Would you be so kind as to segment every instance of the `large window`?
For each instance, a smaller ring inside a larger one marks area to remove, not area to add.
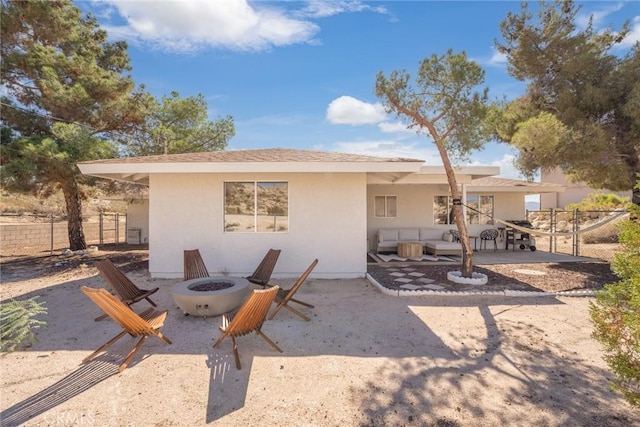
[[[467,195],[467,220],[469,224],[494,224],[493,218],[494,206],[494,199],[492,195]]]
[[[450,196],[435,196],[434,199],[433,210],[434,220],[434,224],[446,225],[447,224],[452,224],[454,223],[452,211],[452,200]]]
[[[375,209],[374,216],[380,218],[395,218],[397,215],[397,196],[375,196]]]
[[[494,200],[493,195],[467,195],[466,206],[467,204],[467,224],[493,224]],[[454,220],[452,210],[452,200],[451,196],[435,196],[433,206],[434,224],[454,224]]]
[[[288,232],[288,182],[225,182],[224,187],[225,196],[224,203],[224,226],[226,232]]]

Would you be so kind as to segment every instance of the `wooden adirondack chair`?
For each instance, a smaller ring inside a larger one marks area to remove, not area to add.
[[[188,280],[198,278],[204,278],[209,277],[209,273],[198,249],[192,250],[184,250],[184,280]]]
[[[95,261],[94,264],[103,278],[122,302],[129,306],[144,299],[146,299],[154,308],[157,305],[148,297],[159,290],[157,287],[149,290],[139,288],[120,270],[107,258],[107,259]],[[104,319],[107,315],[102,315],[95,319],[97,321]]]
[[[269,282],[273,271],[279,256],[282,250],[270,249],[256,269],[251,276],[246,278],[252,283],[262,286],[263,288],[269,286]]]
[[[272,320],[281,308],[286,308],[306,321],[310,321],[311,319],[296,309],[290,306],[289,303],[292,302],[312,308],[315,306],[292,298],[305,281],[316,266],[319,259],[315,259],[303,274],[299,278],[290,290],[280,290],[276,296],[275,300],[278,304],[271,314],[268,320]]]
[[[252,293],[235,314],[226,313],[222,315],[222,324],[219,328],[221,332],[220,336],[214,344],[214,348],[218,347],[225,337],[231,337],[233,352],[237,369],[241,369],[241,365],[236,341],[236,337],[242,336],[250,333],[254,331],[261,337],[270,344],[272,348],[279,352],[283,351],[260,330],[266,318],[269,308],[273,301],[279,289],[278,285],[270,288],[262,290],[253,290]]]
[[[160,312],[150,308],[142,313],[138,314],[132,311],[130,307],[116,298],[104,289],[95,289],[84,286],[81,289],[84,293],[124,330],[101,346],[94,352],[85,358],[82,362],[87,362],[91,360],[122,337],[127,334],[133,337],[141,337],[119,367],[121,373],[128,365],[147,337],[154,336],[167,344],[171,344],[170,340],[158,331],[163,325],[168,312],[164,311]]]

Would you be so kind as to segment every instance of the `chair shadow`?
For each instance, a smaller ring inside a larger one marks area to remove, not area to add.
[[[209,397],[207,402],[206,417],[206,423],[208,424],[244,407],[246,399],[246,390],[248,389],[250,374],[253,362],[253,357],[244,358],[242,370],[237,372],[233,356],[230,352],[226,354],[210,353],[206,362],[211,371],[209,383]],[[219,396],[215,400],[213,396]]]
[[[41,414],[48,411],[82,393],[108,378],[118,374],[118,365],[112,361],[110,355],[102,355],[83,365],[76,370],[57,382],[32,396],[8,408],[0,413],[0,418],[3,426],[14,426],[21,425]]]

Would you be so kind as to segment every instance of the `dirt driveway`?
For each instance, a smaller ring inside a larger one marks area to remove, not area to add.
[[[302,308],[313,319],[308,323],[283,311],[262,330],[285,351],[277,354],[255,334],[238,339],[243,370],[235,370],[230,342],[224,341],[220,349],[212,349],[220,319],[185,317],[172,301],[169,288],[178,280],[150,280],[140,260],[131,264],[126,273],[141,287],[161,287],[155,299],[160,308],[170,310],[163,332],[174,342],[170,346],[149,338],[128,369],[118,375],[116,367],[135,341],[127,336],[98,359],[82,366],[81,360],[120,330],[112,321],[93,322],[99,311],[78,289],[83,285],[98,287],[105,286],[89,261],[69,267],[42,268],[40,275],[8,269],[2,276],[2,300],[39,296],[48,304],[47,327],[38,331],[38,341],[32,347],[1,355],[1,425],[83,425],[178,426],[189,425],[252,426],[256,425],[305,426],[638,426],[638,413],[609,389],[610,376],[596,342],[590,338],[589,298],[464,296],[448,297],[385,297],[365,280],[312,280],[301,288],[300,298],[315,305],[314,309]],[[137,310],[147,308],[146,302],[141,302]]]

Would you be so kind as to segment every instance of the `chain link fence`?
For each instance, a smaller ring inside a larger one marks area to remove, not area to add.
[[[618,241],[618,223],[629,218],[628,211],[623,214],[619,211],[597,211],[593,210],[587,211],[576,210],[570,211],[558,209],[549,209],[551,210],[526,211],[526,218],[531,224],[533,229],[548,233],[557,233],[553,236],[535,235],[537,249],[550,252],[596,258],[611,261],[615,253],[620,251],[621,247]],[[580,233],[569,235],[562,235],[562,233]],[[600,222],[603,225],[597,226]]]
[[[20,214],[10,214],[2,213],[0,217],[0,257],[17,257],[33,255],[51,255],[55,252],[61,251],[69,247],[67,216],[54,215]],[[100,213],[100,215],[83,216],[83,229],[87,245],[99,245],[113,243],[127,243],[127,214],[111,213]]]

